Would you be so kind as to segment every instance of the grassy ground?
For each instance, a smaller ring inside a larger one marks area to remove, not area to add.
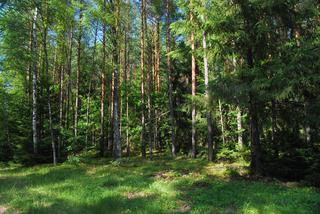
[[[17,167],[0,169],[0,212],[11,213],[105,213],[199,213],[296,213],[320,213],[320,194],[315,189],[293,185],[287,185],[278,182],[256,181],[245,179],[239,175],[246,173],[245,164],[233,163],[235,164],[209,163],[204,160],[193,160],[181,158],[174,161],[167,158],[158,158],[153,161],[142,161],[138,159],[125,159],[119,162],[114,162],[107,160],[93,161],[89,163],[71,164],[63,164],[55,167],[42,165],[30,168]]]

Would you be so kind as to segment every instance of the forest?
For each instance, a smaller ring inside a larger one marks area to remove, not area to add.
[[[320,213],[320,2],[316,0],[0,0],[0,213],[237,213]]]

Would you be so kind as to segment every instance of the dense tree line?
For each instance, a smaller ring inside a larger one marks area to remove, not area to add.
[[[315,0],[190,0],[142,1],[120,0],[5,0],[0,6],[0,160],[30,164],[48,162],[63,162],[70,156],[86,150],[96,151],[101,156],[118,158],[140,154],[145,158],[153,159],[153,152],[168,152],[174,157],[179,154],[188,154],[193,158],[206,155],[209,161],[242,159],[251,160],[251,173],[294,179],[319,176],[320,164],[319,148],[320,66],[319,3]]]

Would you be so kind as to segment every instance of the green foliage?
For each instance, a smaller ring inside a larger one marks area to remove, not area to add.
[[[237,151],[233,149],[229,149],[225,147],[220,150],[219,151],[217,155],[217,159],[221,161],[231,161],[240,160],[243,156],[243,152],[241,151]]]
[[[51,0],[42,1],[10,0],[0,5],[0,161],[12,161],[25,164],[48,163],[52,161],[52,139],[59,157],[59,161],[80,165],[88,160],[80,155],[84,151],[98,152],[101,143],[107,157],[112,155],[113,126],[114,68],[119,69],[119,113],[121,129],[121,141],[123,154],[129,146],[132,156],[141,153],[141,143],[149,143],[149,136],[155,152],[170,151],[172,129],[169,117],[168,78],[166,36],[166,1],[146,1],[145,58],[144,84],[145,102],[143,107],[141,87],[140,42],[141,26],[140,1],[119,1],[120,26],[115,26],[116,21],[115,8],[116,1],[88,0],[84,1],[76,0],[71,1]],[[319,166],[320,118],[320,74],[320,52],[319,3],[313,0],[303,1],[247,0],[243,1],[199,0],[187,1],[170,1],[171,43],[169,56],[171,60],[174,116],[174,130],[178,154],[189,154],[191,147],[191,105],[193,100],[196,105],[196,121],[197,149],[200,157],[207,154],[208,127],[206,113],[210,110],[213,126],[213,137],[216,159],[232,161],[241,159],[254,160],[255,152],[260,154],[264,175],[274,176],[283,179],[310,179],[313,170],[318,170]],[[37,48],[36,52],[38,111],[37,125],[39,140],[39,154],[33,154],[31,122],[32,118],[32,23],[36,6],[39,12],[36,22]],[[196,57],[196,96],[191,97],[191,54]],[[160,52],[159,73],[160,91],[155,90],[155,57],[157,44]],[[259,141],[256,152],[251,133],[253,122],[252,106],[256,107],[256,126]],[[209,82],[209,95],[205,95],[204,72],[204,57],[208,56]],[[101,118],[102,75],[105,77],[104,113],[103,124]],[[141,142],[142,122],[142,110],[145,110],[146,142]],[[50,92],[53,139],[50,130],[47,85]],[[196,50],[192,53],[190,38],[192,32],[195,37]],[[77,83],[79,82],[79,108],[76,107]],[[206,36],[207,47],[205,52],[202,46],[204,32]],[[45,43],[47,47],[49,64],[46,68]],[[127,164],[120,160],[113,163],[114,167]],[[157,20],[159,24],[160,36],[156,38]],[[120,63],[115,64],[114,58],[117,54]],[[49,73],[47,84],[45,71],[48,67]],[[151,85],[147,82],[148,74],[153,81]],[[148,118],[149,103],[151,108],[151,119]],[[83,20],[79,21],[80,9],[83,14]],[[241,110],[240,122],[236,118]],[[76,74],[80,69],[79,80]],[[44,35],[49,35],[44,42]],[[241,136],[243,143],[238,142]],[[76,110],[78,117],[75,122]]]
[[[75,155],[72,155],[68,156],[68,157],[66,161],[67,164],[75,165],[79,165],[82,161],[81,157]]]

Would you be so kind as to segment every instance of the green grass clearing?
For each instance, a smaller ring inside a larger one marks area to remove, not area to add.
[[[200,213],[267,213],[320,213],[320,193],[314,188],[285,185],[279,182],[267,182],[242,179],[238,174],[246,175],[246,163],[227,164],[219,163],[209,163],[205,160],[194,160],[183,158],[172,160],[168,158],[157,158],[153,161],[141,160],[137,158],[127,159],[117,162],[104,159],[78,164],[63,164],[56,167],[45,165],[26,168],[22,167],[2,168],[0,172],[0,207],[7,213],[107,213]]]

